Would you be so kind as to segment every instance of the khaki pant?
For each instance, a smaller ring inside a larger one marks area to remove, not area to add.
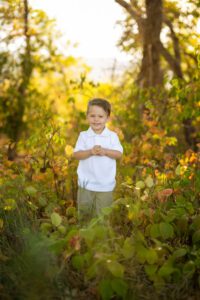
[[[110,192],[98,192],[87,190],[83,188],[79,187],[78,190],[78,195],[77,199],[78,203],[78,215],[80,220],[88,220],[100,214],[102,208],[111,206],[113,200],[112,191]]]

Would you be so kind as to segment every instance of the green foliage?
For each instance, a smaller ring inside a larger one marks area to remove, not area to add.
[[[134,177],[127,175],[119,185],[117,193],[121,196],[114,202],[112,207],[104,209],[101,216],[93,220],[81,229],[77,221],[77,214],[70,193],[61,194],[62,189],[55,189],[57,180],[62,178],[67,182],[71,182],[71,177],[74,171],[70,145],[65,146],[62,140],[62,131],[53,123],[44,122],[45,126],[40,128],[27,142],[26,148],[33,152],[29,159],[21,161],[8,162],[3,153],[1,157],[4,175],[1,179],[1,204],[0,229],[3,234],[1,239],[2,251],[0,258],[3,265],[2,275],[4,289],[16,288],[21,297],[33,295],[39,297],[38,287],[42,288],[46,296],[58,294],[60,298],[64,295],[59,286],[64,285],[70,298],[80,297],[87,293],[92,297],[125,299],[134,293],[136,299],[140,299],[138,295],[159,297],[166,292],[171,298],[176,291],[177,295],[174,299],[180,299],[189,285],[188,295],[196,292],[193,283],[198,284],[199,272],[200,215],[199,208],[199,155],[190,149],[167,164],[167,157],[161,174],[161,166],[151,160],[145,165],[139,165],[134,168]],[[31,274],[35,277],[38,271],[45,279],[42,286],[37,281],[32,279]],[[31,281],[33,286],[28,292],[24,291]],[[10,235],[14,237],[14,244],[10,245]],[[63,168],[66,154],[68,164]],[[23,267],[22,261],[27,261],[27,268]],[[9,278],[16,278],[16,271],[21,275],[15,280]],[[39,261],[47,254],[43,262]],[[10,261],[10,267],[6,264]]]
[[[0,121],[1,131],[13,134],[10,124],[15,124],[15,118],[10,118],[18,108],[18,101],[25,100],[21,129],[21,138],[18,142],[18,155],[14,161],[7,160],[7,152],[10,141],[9,136],[0,135],[0,262],[2,267],[0,271],[1,282],[0,297],[7,299],[138,299],[163,299],[163,295],[174,300],[199,298],[200,276],[200,212],[199,208],[200,180],[198,142],[193,150],[186,143],[183,124],[186,119],[191,118],[194,130],[191,135],[198,141],[200,129],[199,100],[199,69],[194,70],[195,61],[192,65],[192,69],[187,71],[185,81],[175,78],[170,81],[166,78],[166,86],[158,89],[142,90],[133,84],[133,78],[125,74],[120,85],[96,84],[87,80],[87,67],[80,66],[78,60],[66,56],[59,52],[53,41],[57,34],[54,30],[54,23],[43,12],[30,9],[31,66],[32,74],[21,67],[26,59],[25,48],[17,48],[16,53],[18,64],[14,64],[12,53],[4,51],[0,53],[0,101]],[[111,101],[113,109],[109,126],[116,130],[124,147],[124,157],[118,164],[117,185],[113,206],[103,210],[101,216],[92,220],[82,228],[77,219],[76,201],[77,183],[76,172],[77,162],[72,158],[73,148],[79,132],[86,129],[85,112],[87,99],[99,94]],[[10,46],[17,41],[22,26],[22,1],[4,1],[5,6],[0,9],[1,21],[4,25],[7,42]],[[177,3],[168,2],[164,4],[171,19],[177,12]],[[190,37],[184,42],[186,31],[183,27],[180,39],[182,52]],[[20,97],[19,82],[27,83],[25,97]],[[9,35],[10,25],[16,27],[17,37]],[[189,31],[195,23],[195,12],[189,11],[193,19]],[[186,65],[191,63],[191,55],[189,60],[182,62]],[[23,75],[30,75],[29,82],[25,81],[29,78]],[[196,44],[194,39],[192,46],[194,49]],[[172,45],[167,41],[171,52]],[[186,79],[193,70],[193,75]],[[140,45],[138,40],[133,42]]]

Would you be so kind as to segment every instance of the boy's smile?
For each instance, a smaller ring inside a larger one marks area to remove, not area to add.
[[[87,114],[87,119],[89,123],[90,126],[94,132],[99,134],[104,130],[105,126],[105,125],[109,119],[109,117],[102,107],[96,105],[92,105],[89,109],[88,113]]]

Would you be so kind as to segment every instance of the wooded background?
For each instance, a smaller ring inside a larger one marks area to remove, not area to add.
[[[56,21],[51,19],[44,11],[33,9],[27,0],[1,0],[0,5],[0,195],[0,259],[1,267],[0,294],[2,299],[143,299],[199,299],[200,275],[200,213],[199,209],[200,183],[200,48],[198,26],[200,11],[200,2],[196,0],[173,1],[169,0],[114,0],[124,9],[125,19],[118,22],[124,30],[117,44],[121,50],[132,56],[132,62],[120,78],[115,72],[107,82],[95,82],[88,78],[90,69],[83,60],[68,55],[68,48],[61,51],[59,45],[61,34],[56,28]],[[72,156],[74,145],[80,131],[87,129],[85,114],[88,100],[95,97],[107,98],[113,106],[109,128],[117,132],[124,147],[123,159],[118,163],[117,184],[113,206],[104,211],[102,217],[94,219],[84,227],[80,227],[77,221],[76,204],[77,180],[76,173],[77,163]]]

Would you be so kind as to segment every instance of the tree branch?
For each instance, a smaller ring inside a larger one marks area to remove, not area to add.
[[[179,63],[179,65],[181,60],[180,53],[179,41],[174,31],[173,26],[169,19],[164,16],[164,23],[168,26],[170,30],[171,36],[173,43],[174,52],[176,59]]]
[[[139,30],[140,32],[142,31],[144,26],[143,25],[144,21],[140,14],[135,10],[133,8],[131,4],[126,2],[127,1],[121,0],[115,0],[116,4],[117,3],[124,8],[125,8],[128,13],[134,18],[138,25]]]
[[[186,56],[190,57],[195,63],[196,65],[197,63],[197,58],[195,54],[194,56],[194,54],[190,52],[190,53],[186,51],[183,51],[183,54]]]
[[[161,55],[165,58],[171,68],[174,72],[179,78],[183,78],[183,75],[181,70],[179,61],[176,60],[167,50],[160,41],[159,43],[160,51]]]

